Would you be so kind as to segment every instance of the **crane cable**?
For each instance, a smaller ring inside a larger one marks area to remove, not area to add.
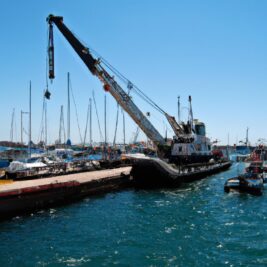
[[[84,46],[86,48],[93,52],[97,58],[99,58],[104,65],[109,69],[122,81],[126,84],[131,84],[132,86],[133,91],[141,98],[155,109],[164,115],[167,113],[161,108],[150,98],[140,89],[128,79],[120,72],[114,67],[104,58],[94,49],[86,44],[86,42],[84,41],[72,31],[72,32],[74,35]]]
[[[132,86],[132,88],[131,89],[141,98],[146,102],[151,105],[154,109],[158,110],[160,113],[165,114],[167,113],[162,109],[150,98],[140,89],[133,83],[128,79],[120,72],[114,67],[106,60],[93,49],[91,48],[89,48],[101,61],[103,64],[104,65],[110,70],[123,82],[128,85],[131,84]]]

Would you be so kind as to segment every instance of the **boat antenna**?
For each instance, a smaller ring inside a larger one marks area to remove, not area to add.
[[[194,131],[193,118],[192,102],[192,100],[191,95],[189,95],[189,119],[191,126],[191,130]]]
[[[28,149],[29,159],[31,156],[31,141],[32,143],[31,138],[31,82],[30,80],[29,87],[29,138]]]

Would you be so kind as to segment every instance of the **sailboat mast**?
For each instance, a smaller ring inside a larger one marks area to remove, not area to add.
[[[226,151],[227,155],[227,159],[229,159],[229,141],[230,137],[228,132],[227,141],[227,150]]]
[[[68,96],[68,100],[67,107],[68,105],[67,116],[67,140],[70,140],[70,74],[68,71],[67,76],[67,84]]]
[[[47,101],[45,101],[45,146],[47,146]]]
[[[29,152],[28,153],[30,158],[31,156],[31,82],[30,80],[29,91],[29,139],[28,148]]]
[[[189,96],[189,113],[190,119],[191,129],[193,129],[193,125],[194,121],[193,116],[192,103],[192,99],[190,95]]]
[[[123,119],[123,137],[124,151],[125,149],[126,144],[125,131],[125,116],[124,111],[122,111]]]
[[[90,98],[89,101],[87,109],[86,124],[85,130],[83,143],[83,147],[85,147],[87,133],[88,125],[88,123],[90,115]],[[89,141],[90,143],[90,140]]]
[[[21,109],[21,144],[23,144],[23,112]]]
[[[104,141],[105,143],[105,148],[107,144],[107,128],[106,113],[106,95],[105,93],[104,102],[104,123],[105,137]]]
[[[181,121],[180,114],[180,96],[178,96],[178,123],[182,122]]]
[[[90,141],[89,142],[91,147],[92,145],[92,100],[93,99],[89,98],[89,104],[90,120],[89,125],[90,123],[89,128],[90,126],[89,133],[89,137]]]
[[[13,107],[12,116],[11,122],[10,135],[10,141],[13,142],[14,132],[14,118],[15,110]]]
[[[63,138],[64,141],[63,142],[65,145],[66,141],[65,129],[64,120],[64,116],[63,105],[61,105],[60,118],[59,136],[59,144],[62,144],[62,140],[61,138],[63,135],[64,140]]]
[[[60,145],[62,143],[61,139],[61,135],[62,129],[61,130],[62,124],[62,110],[63,106],[61,105],[60,111],[61,109],[60,113],[60,117],[59,130],[59,134],[58,141]]]
[[[248,140],[248,136],[249,128],[247,126],[246,133],[246,146],[248,146],[249,141]]]

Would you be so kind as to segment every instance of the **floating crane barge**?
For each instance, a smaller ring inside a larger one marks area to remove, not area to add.
[[[49,79],[55,79],[54,56],[53,25],[54,23],[85,64],[91,73],[97,77],[103,84],[104,90],[112,95],[118,103],[129,115],[146,135],[154,144],[160,159],[138,158],[129,156],[133,163],[132,167],[123,167],[114,169],[93,171],[25,181],[20,181],[8,183],[4,181],[0,185],[0,218],[4,218],[22,213],[23,212],[36,210],[54,205],[71,201],[93,194],[110,191],[123,188],[136,186],[155,187],[164,186],[169,187],[178,186],[182,183],[190,182],[227,169],[231,166],[231,162],[216,162],[212,164],[207,162],[211,158],[210,141],[206,138],[204,124],[200,123],[194,123],[191,105],[191,96],[189,99],[191,121],[186,124],[177,123],[175,119],[164,111],[151,100],[148,101],[159,111],[164,115],[171,126],[175,135],[170,145],[135,104],[132,99],[103,67],[100,59],[95,59],[90,52],[65,25],[62,17],[49,15],[47,19],[49,30],[49,43],[48,48],[49,70]],[[181,169],[183,157],[187,159],[192,157],[200,159],[201,164],[189,165]],[[149,98],[143,94],[143,98]]]

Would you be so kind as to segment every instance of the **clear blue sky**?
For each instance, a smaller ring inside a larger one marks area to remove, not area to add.
[[[118,0],[114,1],[102,0],[49,0],[45,1],[27,0],[1,0],[1,40],[0,44],[1,72],[1,123],[0,140],[9,140],[12,108],[16,108],[17,136],[19,140],[20,110],[28,110],[28,82],[32,79],[33,113],[33,141],[37,141],[39,132],[42,107],[42,96],[45,85],[47,31],[46,16],[51,13],[63,16],[66,24],[86,43],[95,49],[112,64],[136,84],[162,108],[173,115],[177,114],[177,95],[181,96],[182,106],[187,106],[187,96],[192,94],[194,115],[206,123],[208,135],[225,143],[229,132],[231,143],[244,138],[246,127],[250,127],[250,138],[253,143],[259,138],[267,137],[266,119],[267,115],[267,1],[239,0],[219,1],[135,0]],[[60,104],[66,105],[67,100],[66,89],[66,73],[70,72],[82,130],[84,131],[88,99],[95,90],[102,124],[104,93],[100,84],[89,72],[60,33],[55,30],[55,52],[56,78],[51,87],[52,97],[48,104],[49,134],[49,142],[54,141],[58,136]],[[164,128],[163,117],[140,100],[135,100],[144,112],[151,111],[152,121],[163,134]],[[115,121],[116,105],[110,94],[108,100],[108,110],[109,140],[112,141]],[[72,105],[72,122],[71,137],[74,142],[78,142],[79,138],[74,110]],[[127,116],[127,140],[131,139],[136,127]],[[94,118],[93,139],[99,140],[98,128]],[[122,139],[120,118],[119,141]],[[186,109],[183,109],[183,117],[186,118]]]

